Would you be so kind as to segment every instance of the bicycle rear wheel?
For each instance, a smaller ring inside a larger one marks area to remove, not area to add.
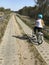
[[[38,44],[42,44],[43,42],[43,36],[39,34],[37,37],[37,40]]]

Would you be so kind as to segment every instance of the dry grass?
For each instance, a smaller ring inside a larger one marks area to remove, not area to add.
[[[20,18],[20,19],[24,21],[24,23],[31,27],[32,29],[34,26],[34,22],[35,20],[34,19],[27,16],[16,15]]]
[[[10,17],[8,16],[2,21],[0,21],[0,43],[2,40],[2,38],[4,34],[6,27],[8,23],[8,21]]]

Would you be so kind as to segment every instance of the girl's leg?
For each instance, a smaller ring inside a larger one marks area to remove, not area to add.
[[[36,31],[37,27],[34,27],[34,34],[36,34]]]

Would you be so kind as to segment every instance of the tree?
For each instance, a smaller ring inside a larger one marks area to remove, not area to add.
[[[49,5],[49,0],[34,0],[39,7],[40,7],[46,4]]]
[[[0,11],[3,12],[4,12],[4,8],[2,7],[0,7]]]
[[[45,15],[45,14],[49,14],[47,13],[49,10],[48,11],[49,4],[49,0],[34,0],[36,3],[38,7],[38,8],[40,11],[41,12]]]

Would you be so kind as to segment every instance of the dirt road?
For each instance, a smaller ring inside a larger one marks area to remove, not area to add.
[[[14,19],[14,15],[12,15],[11,19],[10,19],[8,24],[3,38],[0,46],[0,65],[35,65],[35,61],[33,53],[31,53],[29,47],[28,43],[24,40],[22,40],[15,37],[23,35],[21,33],[21,31],[17,23],[16,22],[15,17]]]

